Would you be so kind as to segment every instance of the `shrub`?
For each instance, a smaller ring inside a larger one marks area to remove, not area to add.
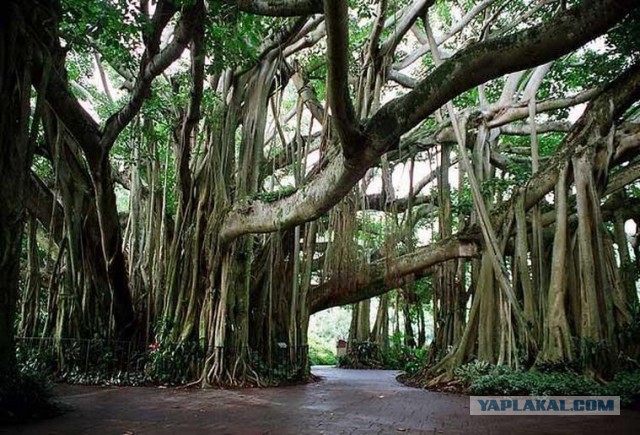
[[[35,419],[50,417],[61,412],[61,408],[52,401],[53,395],[51,382],[45,375],[38,372],[19,372],[16,376],[0,375],[0,424],[23,422]]]
[[[587,377],[571,372],[528,372],[513,371],[499,374],[489,369],[488,373],[480,375],[474,379],[470,376],[459,378],[467,381],[471,380],[468,392],[473,395],[521,395],[544,396],[569,396],[592,395],[620,396],[622,406],[628,406],[640,398],[640,371],[630,372],[620,372],[616,374],[611,382],[603,385]]]
[[[377,343],[368,341],[356,342],[358,341],[352,341],[348,347],[347,354],[339,359],[339,366],[344,368],[369,369],[377,369],[384,368],[384,358]]]
[[[145,367],[145,374],[148,380],[154,383],[170,385],[179,385],[184,384],[196,378],[200,368],[199,364],[206,356],[204,346],[195,341],[173,342],[166,341],[161,343],[154,342],[150,347],[150,349]]]
[[[309,361],[311,365],[335,365],[337,361],[336,357],[333,351],[327,346],[320,342],[316,340],[311,339],[309,345]]]
[[[490,364],[485,361],[479,361],[477,360],[463,365],[454,369],[454,374],[456,378],[466,384],[471,384],[479,378],[488,375],[496,375],[508,373],[512,370],[507,366],[495,366]]]
[[[425,364],[427,354],[427,350],[423,348],[412,348],[402,345],[397,346],[392,346],[389,352],[384,355],[384,368],[387,369],[401,370],[409,375],[413,375],[423,368]]]
[[[426,360],[427,350],[423,348],[418,348],[414,349],[406,348],[406,351],[404,355],[402,370],[409,375],[412,375],[418,372],[424,367]]]
[[[509,373],[497,374],[487,374],[479,377],[469,386],[469,393],[473,395],[522,395],[545,396],[598,395],[602,393],[602,388],[597,382],[585,377],[568,373],[550,373],[513,371]]]
[[[620,372],[615,375],[612,381],[603,387],[603,395],[620,396],[622,405],[627,406],[631,405],[636,400],[640,399],[640,371],[635,371],[633,372]]]

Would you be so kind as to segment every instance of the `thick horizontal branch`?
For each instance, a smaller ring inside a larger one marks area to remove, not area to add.
[[[589,89],[570,97],[545,100],[536,102],[536,114],[567,108],[585,103],[597,96],[600,91],[597,89]],[[504,107],[498,108],[496,112],[484,116],[489,119],[487,123],[490,128],[499,127],[528,117],[529,113],[528,102],[518,106]]]
[[[235,4],[241,11],[257,15],[280,17],[297,16],[314,14],[318,13],[322,13],[322,0],[224,0],[230,4]]]
[[[419,81],[410,76],[390,68],[387,73],[387,78],[399,84],[404,87],[412,89],[416,87]]]
[[[372,138],[373,143],[385,146],[396,143],[400,136],[410,130],[444,104],[474,86],[479,85],[504,74],[536,66],[548,62],[576,49],[602,34],[626,16],[629,11],[640,6],[635,0],[584,0],[578,6],[560,13],[545,23],[512,35],[484,41],[471,46],[459,52],[438,67],[411,92],[390,102],[381,108],[368,122],[365,130]]]
[[[535,125],[535,130],[538,134],[554,132],[568,132],[571,128],[571,124],[567,121],[551,121]],[[500,128],[501,133],[508,135],[521,136],[530,136],[532,131],[531,125],[522,123],[523,124],[512,124],[506,125]]]
[[[313,46],[326,36],[326,27],[323,16],[321,21],[316,23],[303,37],[299,38],[283,49],[283,54],[286,59],[302,50]]]
[[[606,195],[612,194],[620,190],[626,186],[640,179],[640,161],[636,161],[620,169],[610,177],[605,194]]]
[[[321,216],[341,199],[364,175],[370,167],[378,163],[380,156],[398,144],[400,136],[412,128],[452,98],[472,87],[504,74],[548,62],[569,52],[603,33],[639,4],[632,0],[585,0],[579,6],[561,13],[544,24],[513,35],[477,44],[462,51],[440,66],[413,91],[384,105],[369,121],[365,129],[368,145],[356,158],[346,159],[342,156],[335,158],[315,177],[291,196],[271,203],[256,201],[234,207],[223,221],[221,232],[222,241],[228,242],[241,235],[254,232],[269,232],[291,227]],[[555,184],[555,177],[549,186],[545,181],[543,190],[550,191]]]
[[[562,169],[581,148],[590,147],[598,154],[599,148],[608,136],[614,121],[635,101],[640,97],[640,63],[634,66],[617,79],[597,98],[590,104],[571,132],[562,143],[545,169],[536,174],[503,205],[492,212],[491,220],[494,227],[503,228],[507,216],[513,213],[520,197],[524,196],[524,206],[527,211],[552,190]],[[393,288],[398,287],[402,277],[412,274],[417,274],[434,265],[453,258],[475,255],[478,251],[482,239],[473,237],[480,234],[471,226],[463,233],[420,249],[415,252],[393,259],[385,259],[368,266],[366,273],[359,274],[356,280],[340,277],[314,290],[311,296],[311,312],[316,312],[330,307],[352,303],[382,294]],[[633,181],[640,175],[638,164],[631,164],[612,177],[606,192],[612,192]],[[349,287],[341,287],[340,282],[352,282]],[[631,131],[630,136],[635,137]]]
[[[365,156],[358,167],[346,170],[344,157],[340,153],[312,180],[290,196],[273,203],[261,201],[251,201],[236,207],[226,216],[220,235],[221,242],[228,242],[243,234],[252,233],[264,233],[292,227],[292,226],[318,218],[339,202],[364,175],[369,167],[377,160],[377,156],[373,155]]]
[[[449,260],[459,258],[470,258],[478,255],[478,238],[471,237],[464,239],[457,237],[451,237],[425,247],[419,248],[411,253],[389,259],[382,259],[370,265],[363,272],[359,273],[354,284],[353,278],[335,277],[325,284],[314,289],[310,293],[310,312],[314,313],[335,306],[339,306],[358,302],[385,293],[391,289],[401,285],[401,279],[406,276],[412,274],[419,276],[433,265]],[[342,287],[343,282],[351,282],[349,287]]]

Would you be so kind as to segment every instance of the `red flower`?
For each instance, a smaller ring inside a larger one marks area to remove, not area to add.
[[[149,347],[149,348],[152,352],[157,351],[160,347],[159,343],[156,341],[154,341]]]

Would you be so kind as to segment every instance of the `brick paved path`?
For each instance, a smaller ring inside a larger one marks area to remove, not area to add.
[[[332,368],[314,368],[313,372],[323,377],[322,381],[312,384],[280,388],[239,390],[181,390],[152,388],[59,386],[58,392],[62,400],[73,407],[72,411],[58,418],[29,425],[4,429],[4,433],[29,434],[177,434],[395,434],[411,433],[450,434],[468,433],[479,434],[535,434],[539,433],[596,434],[640,433],[640,411],[626,411],[619,417],[509,417],[469,416],[467,397],[410,388],[396,382],[393,371],[344,370]]]

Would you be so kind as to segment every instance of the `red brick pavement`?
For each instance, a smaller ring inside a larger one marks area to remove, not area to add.
[[[184,390],[152,388],[60,386],[58,392],[62,401],[72,406],[72,411],[54,419],[12,428],[0,428],[0,432],[20,434],[246,434],[393,434],[413,433],[440,434],[559,434],[640,433],[640,411],[623,411],[620,417],[583,417],[469,416],[468,397],[409,388],[395,381],[395,371],[344,370],[331,368],[315,368],[314,373],[323,377],[322,381],[312,384],[280,388],[235,390]]]

